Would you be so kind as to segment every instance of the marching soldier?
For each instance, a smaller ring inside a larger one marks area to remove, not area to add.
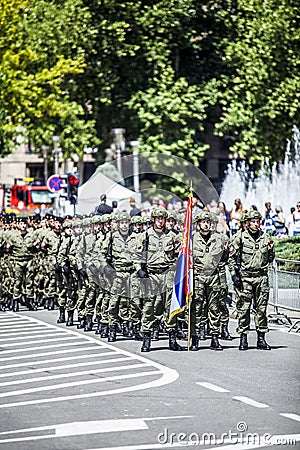
[[[219,342],[218,338],[220,330],[220,324],[221,308],[220,299],[222,287],[220,273],[220,263],[226,262],[228,258],[230,249],[230,245],[227,241],[226,237],[222,234],[211,231],[211,216],[209,212],[202,211],[195,216],[197,228],[193,233],[194,276],[194,294],[191,305],[191,331],[192,341],[191,350],[196,351],[199,349],[199,343],[200,325],[203,324],[203,318],[205,303],[207,304],[207,308],[210,331],[212,337],[210,349],[214,350],[221,350],[223,349]]]
[[[265,340],[265,333],[268,332],[267,315],[266,313],[269,295],[269,290],[268,267],[275,257],[274,243],[269,235],[261,230],[260,225],[262,217],[258,211],[249,211],[247,214],[247,229],[242,232],[237,233],[232,242],[234,250],[231,254],[229,262],[229,266],[238,299],[236,307],[237,307],[238,326],[237,331],[240,335],[240,343],[239,350],[248,350],[248,345],[247,336],[250,330],[250,309],[252,303],[255,316],[255,325],[257,333],[257,348],[263,350],[270,350],[271,348]]]
[[[148,241],[146,262],[138,271],[138,277],[142,280],[143,296],[142,321],[143,343],[141,349],[142,353],[150,351],[151,341],[151,333],[156,322],[157,300],[163,301],[163,309],[162,313],[166,323],[169,315],[171,299],[171,290],[175,267],[174,266],[177,239],[175,234],[165,229],[167,211],[162,207],[153,208],[151,215],[153,227],[148,230]],[[170,324],[166,324],[166,330],[169,335],[169,348],[174,351],[183,350],[176,340],[176,317]],[[141,264],[142,244],[142,239],[140,242],[140,256],[139,260]]]

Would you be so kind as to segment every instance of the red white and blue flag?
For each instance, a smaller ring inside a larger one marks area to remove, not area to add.
[[[192,243],[192,190],[189,195],[185,218],[184,221],[184,226],[182,240],[177,263],[173,287],[172,295],[169,318],[169,323],[174,316],[183,311],[188,305],[193,293],[193,266]]]

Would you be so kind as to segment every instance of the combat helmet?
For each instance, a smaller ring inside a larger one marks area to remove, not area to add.
[[[152,210],[151,215],[152,218],[157,217],[163,217],[167,218],[168,214],[167,211],[164,207],[160,206],[161,207],[157,207]]]
[[[139,216],[136,215],[132,217],[131,220],[131,224],[142,224],[143,222],[142,218],[143,217]]]
[[[258,219],[261,220],[262,218],[262,216],[260,212],[255,210],[252,210],[247,213],[247,218],[246,220],[254,219]]]
[[[212,219],[211,214],[207,211],[200,211],[195,217],[195,222],[197,222],[203,220],[209,220],[211,221]]]
[[[115,219],[117,221],[121,221],[126,220],[130,221],[131,219],[131,218],[128,212],[124,211],[119,213],[118,214]]]
[[[175,211],[168,211],[167,214],[167,219],[173,219],[177,222],[178,221],[178,217]]]

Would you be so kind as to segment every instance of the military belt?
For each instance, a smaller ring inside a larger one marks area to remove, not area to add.
[[[132,266],[128,266],[126,267],[115,267],[115,270],[118,272],[124,272],[133,273],[134,271],[134,267]]]
[[[148,273],[151,274],[162,274],[167,272],[168,270],[168,268],[160,269],[155,269],[147,268]]]
[[[241,277],[251,277],[260,276],[264,276],[268,274],[268,269],[258,269],[256,270],[250,270],[242,271],[241,275],[243,276]]]

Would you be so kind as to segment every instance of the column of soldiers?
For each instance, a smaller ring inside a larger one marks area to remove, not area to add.
[[[82,218],[76,217],[59,218],[49,214],[42,218],[17,218],[12,215],[2,216],[0,222],[1,275],[0,292],[0,309],[18,311],[21,304],[34,311],[40,306],[51,310],[59,306],[58,322],[90,332],[96,327],[95,333],[115,343],[118,333],[142,342],[141,352],[150,352],[151,340],[159,340],[161,331],[168,334],[170,351],[182,351],[177,339],[186,339],[187,311],[168,321],[176,263],[181,241],[177,215],[173,212],[168,213],[162,206],[153,209],[151,216],[131,216],[126,212],[91,216]],[[248,350],[247,336],[250,329],[250,309],[254,309],[258,349],[270,350],[264,335],[268,331],[266,311],[269,291],[268,276],[268,267],[274,258],[274,245],[269,235],[260,230],[261,214],[254,210],[242,218],[243,226],[231,241],[224,235],[216,231],[216,218],[209,212],[202,211],[194,217],[193,245],[194,267],[194,294],[190,305],[191,337],[190,350],[196,351],[200,348],[199,341],[211,338],[210,349],[219,351],[223,349],[219,339],[232,340],[228,329],[229,313],[227,305],[228,293],[226,270],[231,275],[237,298],[236,306],[240,339],[239,350]]]

